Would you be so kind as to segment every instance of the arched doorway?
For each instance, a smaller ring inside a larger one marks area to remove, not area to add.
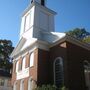
[[[61,57],[59,57],[55,59],[54,64],[54,82],[57,87],[62,87],[64,83],[64,74],[63,65],[63,61]]]

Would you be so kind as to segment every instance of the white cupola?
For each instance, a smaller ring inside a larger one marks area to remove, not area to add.
[[[20,35],[20,39],[23,37],[37,38],[38,39],[42,38],[42,33],[52,32],[56,31],[54,29],[54,24],[55,26],[54,21],[54,15],[57,13],[53,11],[52,10],[47,8],[45,5],[45,0],[32,0],[31,3],[31,5],[27,7],[27,8],[24,12],[22,16],[21,27]]]

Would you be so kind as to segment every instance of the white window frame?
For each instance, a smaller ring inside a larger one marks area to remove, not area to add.
[[[16,63],[16,74],[18,72],[19,68],[19,59]]]

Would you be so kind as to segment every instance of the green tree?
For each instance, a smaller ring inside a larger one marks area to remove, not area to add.
[[[90,44],[90,36],[86,37],[82,40],[85,42]]]
[[[69,30],[71,31],[66,32],[66,34],[76,38],[83,41],[83,39],[84,39],[88,36],[90,36],[90,33],[85,30],[84,28],[80,29],[81,28],[76,28],[73,30]]]
[[[10,71],[10,70],[12,67],[12,63],[10,57],[9,57],[14,48],[12,45],[12,42],[9,40],[0,40],[0,69],[7,70],[5,71]]]

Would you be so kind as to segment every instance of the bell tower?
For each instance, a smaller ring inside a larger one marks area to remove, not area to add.
[[[49,32],[54,32],[55,31],[54,28],[54,17],[56,13],[57,12],[52,11],[51,9],[47,8],[45,4],[46,4],[46,0],[32,0],[31,2],[31,6],[30,4],[23,13],[22,18],[21,24],[20,39],[23,37],[34,38],[41,39],[42,37],[42,32],[43,34]]]

